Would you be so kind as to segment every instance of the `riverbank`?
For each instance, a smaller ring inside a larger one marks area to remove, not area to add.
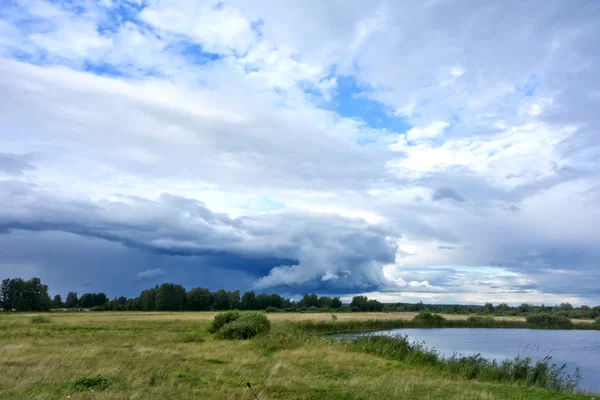
[[[253,398],[245,382],[251,383],[261,399],[360,399],[371,398],[410,399],[437,398],[472,399],[591,399],[586,395],[553,391],[511,384],[489,383],[464,379],[428,366],[418,366],[351,349],[347,345],[326,340],[307,329],[297,329],[307,322],[272,319],[271,332],[266,336],[247,341],[217,341],[206,331],[213,315],[208,318],[204,313],[142,314],[115,313],[110,314],[81,313],[65,315],[49,315],[47,320],[33,323],[30,315],[4,315],[0,317],[0,399],[74,399],[173,398],[194,399]],[[93,388],[98,384],[94,392],[86,388],[88,384]],[[83,380],[100,375],[101,379]],[[332,320],[329,324],[344,323]]]

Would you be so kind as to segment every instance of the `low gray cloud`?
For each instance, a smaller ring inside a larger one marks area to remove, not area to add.
[[[464,202],[465,200],[463,196],[459,194],[456,190],[449,188],[442,187],[435,190],[432,196],[432,200],[439,201],[447,199],[454,200],[458,202]]]
[[[35,168],[31,163],[33,160],[33,156],[29,154],[16,154],[0,152],[0,173],[4,173],[10,175],[20,175],[29,170],[34,170]]]
[[[166,275],[166,273],[163,269],[159,268],[154,268],[156,269],[150,269],[143,271],[137,273],[137,279],[140,280],[154,279],[155,278]]]

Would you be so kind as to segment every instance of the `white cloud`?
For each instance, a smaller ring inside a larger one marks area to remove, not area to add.
[[[442,121],[437,121],[423,127],[415,127],[406,132],[406,138],[410,141],[417,141],[421,139],[428,139],[435,138],[442,135],[445,130],[449,125],[449,123]]]

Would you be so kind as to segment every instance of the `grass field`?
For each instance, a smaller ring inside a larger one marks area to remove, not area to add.
[[[411,367],[373,355],[351,351],[342,343],[337,343],[312,335],[289,335],[290,319],[331,319],[330,314],[269,314],[273,323],[269,336],[247,341],[215,341],[206,329],[216,313],[53,313],[32,323],[32,315],[0,315],[0,399],[253,399],[245,382],[251,382],[261,399],[562,399],[591,399],[590,395],[578,395],[512,385],[461,380],[425,367]],[[414,314],[407,313],[373,314],[339,314],[338,319],[377,318],[412,318]],[[93,391],[73,384],[79,379],[99,375],[107,379],[104,390],[99,386]]]

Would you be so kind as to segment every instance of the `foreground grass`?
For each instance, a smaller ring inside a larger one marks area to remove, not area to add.
[[[30,316],[10,315],[0,316],[0,399],[95,399],[230,399],[253,399],[245,384],[250,381],[262,399],[590,399],[590,396],[556,392],[514,385],[485,383],[464,380],[434,368],[413,366],[376,355],[356,351],[343,343],[332,342],[298,329],[297,323],[274,320],[269,335],[246,341],[216,341],[207,331],[210,320],[190,318],[184,314],[163,315],[159,318],[146,320],[121,314],[88,314],[53,315],[44,323],[33,323]],[[88,389],[89,382],[100,382],[93,392]]]

